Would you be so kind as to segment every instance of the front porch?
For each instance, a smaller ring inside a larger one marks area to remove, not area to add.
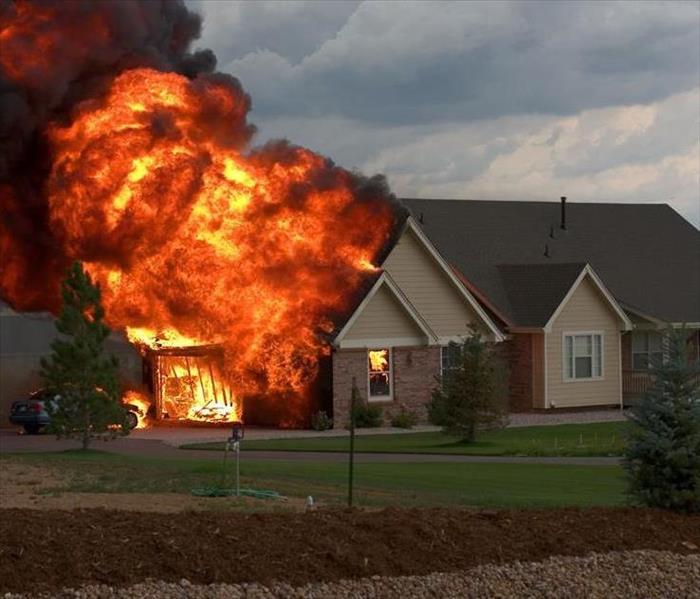
[[[621,342],[622,360],[622,387],[623,405],[629,405],[638,401],[651,386],[654,379],[650,369],[655,361],[664,359],[663,331],[646,329],[641,329],[622,334]],[[700,331],[696,329],[689,331],[688,339],[688,357],[691,362],[700,362]]]

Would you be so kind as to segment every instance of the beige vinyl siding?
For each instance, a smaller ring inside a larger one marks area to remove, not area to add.
[[[399,240],[384,263],[383,268],[388,272],[433,331],[440,337],[462,336],[468,332],[469,323],[480,321],[473,309],[461,295],[452,282],[433,258],[408,229]],[[488,333],[484,328],[483,333]]]
[[[345,336],[346,340],[369,339],[400,339],[413,340],[417,343],[427,342],[426,336],[409,315],[390,290],[383,284],[377,291],[352,325]]]
[[[553,324],[551,332],[546,334],[546,342],[547,402],[553,407],[569,407],[620,404],[620,346],[619,339],[621,326],[620,319],[587,275],[562,310]],[[602,379],[564,381],[563,334],[576,332],[599,332],[603,335],[602,344]]]
[[[545,379],[544,334],[534,334],[531,336],[532,348],[532,382],[533,408],[545,408]]]

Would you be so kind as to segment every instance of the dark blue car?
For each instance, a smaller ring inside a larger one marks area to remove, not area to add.
[[[26,399],[13,402],[11,407],[9,419],[11,423],[22,426],[27,434],[37,434],[49,424],[50,420],[50,416],[46,409],[46,404],[51,401],[60,401],[60,393],[46,389],[41,389],[34,392]],[[138,416],[140,409],[136,406],[130,404],[122,405],[127,413],[127,424],[130,430],[134,428],[138,425]]]

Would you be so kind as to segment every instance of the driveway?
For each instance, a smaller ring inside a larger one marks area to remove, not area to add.
[[[178,447],[185,444],[223,441],[229,437],[231,429],[227,426],[159,426],[131,431],[130,440],[157,440],[174,447]],[[510,414],[508,427],[541,426],[617,421],[626,419],[624,413],[618,409],[564,412],[534,412]],[[342,428],[323,431],[271,428],[248,426],[245,431],[246,439],[253,440],[331,437],[345,436],[349,433]],[[421,425],[409,430],[390,427],[359,429],[355,432],[359,436],[385,434],[401,434],[438,431],[440,427],[425,425]],[[2,439],[15,433],[17,429],[0,429],[0,451],[2,451]],[[36,441],[30,441],[28,436],[25,443],[20,443],[21,447],[30,446]]]
[[[358,463],[488,463],[608,466],[620,464],[620,459],[612,457],[525,457],[503,456],[473,456],[426,454],[388,453],[357,453],[354,460]],[[94,441],[92,448],[124,455],[134,456],[201,460],[222,459],[222,452],[216,451],[182,450],[157,438],[148,438],[148,429],[139,435],[107,441]],[[53,452],[80,448],[80,442],[73,440],[58,440],[49,435],[23,435],[14,430],[4,429],[0,431],[0,453]],[[345,463],[348,458],[346,453],[322,452],[248,451],[244,451],[241,459],[265,461],[289,461],[327,463]],[[227,432],[223,430],[219,439],[226,439]]]

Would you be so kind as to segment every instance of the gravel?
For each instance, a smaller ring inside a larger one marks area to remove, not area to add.
[[[102,585],[65,590],[57,594],[35,596],[43,598],[55,597],[63,599],[129,599],[133,598],[212,599],[283,599],[335,599],[437,597],[562,598],[611,599],[658,598],[700,598],[700,554],[681,555],[665,551],[625,551],[606,553],[592,553],[585,557],[555,557],[539,562],[515,562],[504,565],[486,565],[459,572],[437,573],[424,576],[381,577],[314,583],[296,587],[282,583],[265,586],[257,584],[228,584],[194,585],[185,579],[175,583],[148,581],[125,588],[114,588]],[[4,599],[26,599],[32,596],[6,593]]]
[[[624,412],[618,408],[612,408],[601,410],[569,411],[562,412],[553,410],[545,412],[536,412],[514,413],[509,414],[509,422],[508,427],[539,426],[570,424],[583,424],[601,422],[613,422],[626,420],[626,416]]]

